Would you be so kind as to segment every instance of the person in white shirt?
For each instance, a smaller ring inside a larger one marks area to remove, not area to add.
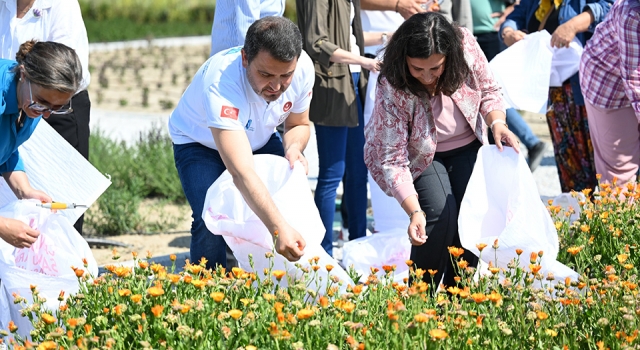
[[[285,0],[217,0],[215,10],[211,36],[211,50],[210,57],[221,51],[229,48],[243,45],[246,33],[250,25],[258,19],[269,16],[283,16],[285,9]]]
[[[264,184],[253,169],[253,154],[274,154],[286,157],[292,166],[298,160],[307,168],[307,162],[302,153],[306,146],[310,135],[310,123],[308,113],[315,78],[312,60],[302,51],[302,36],[296,25],[284,17],[269,16],[255,22],[249,27],[244,46],[225,50],[208,59],[197,72],[169,119],[169,130],[174,146],[175,163],[185,194],[193,212],[191,251],[191,261],[198,261],[205,256],[208,269],[219,265],[226,266],[226,244],[223,238],[212,234],[206,227],[202,219],[202,213],[207,190],[224,171],[228,170],[246,201],[272,234],[277,233],[276,251],[291,261],[297,261],[303,254],[305,242],[301,235],[286,222],[274,204]],[[275,131],[276,126],[285,121],[285,131],[282,142]]]
[[[63,44],[75,50],[81,62],[83,79],[78,90],[71,101],[71,113],[46,119],[49,124],[84,157],[88,160],[89,154],[89,125],[91,104],[87,90],[90,80],[88,39],[79,4],[77,0],[0,0],[0,58],[15,60],[21,44],[33,39],[40,41],[50,41]],[[82,234],[83,216],[74,225],[78,232]]]

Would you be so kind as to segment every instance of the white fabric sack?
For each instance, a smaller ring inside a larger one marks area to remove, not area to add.
[[[490,67],[498,84],[502,87],[503,96],[508,105],[519,110],[524,110],[540,114],[544,108],[545,113],[548,99],[549,80],[551,68],[552,52],[549,44],[551,35],[546,31],[540,31],[528,35],[523,39],[495,56],[490,63]]]
[[[254,155],[254,164],[256,172],[267,188],[276,206],[286,221],[303,236],[306,242],[305,255],[298,261],[304,267],[310,267],[309,259],[319,256],[320,275],[324,277],[320,286],[313,285],[309,287],[315,290],[318,286],[323,293],[327,281],[325,265],[331,265],[335,268],[330,273],[343,281],[343,289],[353,282],[335,260],[327,254],[321,246],[325,230],[318,211],[315,205],[303,166],[298,161],[291,170],[289,161],[282,157],[271,155]],[[207,227],[213,234],[222,235],[238,261],[240,267],[246,270],[251,270],[248,254],[252,254],[254,262],[254,269],[260,273],[270,265],[264,254],[273,250],[273,239],[266,227],[246,203],[243,197],[235,185],[229,172],[225,171],[212,185],[207,192],[202,217]],[[274,269],[283,270],[290,275],[301,276],[301,271],[279,254],[275,252]]]
[[[351,267],[365,279],[371,272],[371,267],[375,267],[379,269],[378,276],[380,278],[386,274],[381,267],[384,265],[396,265],[396,269],[394,275],[394,281],[398,282],[402,282],[403,278],[408,277],[408,267],[405,262],[410,258],[411,248],[407,233],[407,227],[399,228],[376,233],[370,236],[363,237],[344,243],[342,265],[348,268]],[[408,219],[403,212],[403,216],[406,226],[408,226]]]
[[[557,280],[564,280],[565,276],[576,280],[578,276],[576,272],[556,260],[559,249],[558,236],[553,222],[538,193],[536,184],[523,156],[514,152],[513,148],[507,147],[501,153],[494,144],[481,147],[461,205],[458,222],[460,238],[463,247],[479,257],[480,253],[476,246],[479,242],[487,245],[482,254],[482,262],[485,266],[491,261],[495,266],[507,269],[508,263],[517,257],[515,250],[519,248],[523,250],[519,264],[528,271],[530,252],[544,252],[541,262],[542,268],[540,272],[545,275],[551,271]],[[492,245],[497,238],[499,247],[494,255]],[[488,273],[485,268],[479,268],[480,273]]]
[[[549,85],[552,87],[559,87],[563,85],[561,84],[579,71],[580,61],[583,51],[582,43],[575,37],[568,48],[552,48],[553,53]]]
[[[524,110],[536,113],[546,113],[549,87],[561,86],[564,81],[578,72],[580,60],[583,49],[579,40],[574,39],[568,48],[552,48],[550,44],[551,34],[544,30],[528,35],[523,39],[495,56],[490,63],[490,67],[498,84],[502,87],[503,97],[509,106],[520,110]]]
[[[43,306],[53,312],[59,307],[58,296],[62,290],[67,295],[77,293],[79,286],[78,280],[71,266],[80,268],[96,277],[98,272],[98,265],[87,243],[68,220],[60,211],[53,213],[48,209],[37,207],[37,200],[23,200],[13,202],[0,209],[0,216],[19,220],[40,231],[40,235],[31,248],[17,249],[0,239],[0,279],[2,283],[0,290],[0,323],[0,329],[7,329],[9,321],[13,320],[19,328],[18,333],[23,336],[28,336],[32,327],[29,320],[25,317],[21,317],[20,311],[24,306],[13,304],[13,293],[17,293],[26,299],[28,304],[32,304],[32,295],[30,285],[36,285],[40,296],[47,299]],[[88,261],[88,269],[83,266],[83,257]]]

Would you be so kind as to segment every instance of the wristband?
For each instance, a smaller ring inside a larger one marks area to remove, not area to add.
[[[425,218],[426,218],[426,213],[422,210],[416,210],[412,212],[408,215],[410,220],[411,220],[413,215],[417,213],[422,213]]]
[[[490,125],[489,127],[492,132],[493,132],[493,127],[498,123],[505,125],[508,129],[508,126],[505,120],[501,119],[495,119]]]

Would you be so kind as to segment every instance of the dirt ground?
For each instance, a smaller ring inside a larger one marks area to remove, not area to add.
[[[101,239],[123,243],[129,247],[116,247],[117,253],[122,258],[118,261],[130,260],[132,257],[131,253],[135,251],[142,257],[146,256],[148,250],[154,256],[175,254],[189,251],[190,242],[191,236],[189,232],[192,220],[191,215],[191,210],[187,204],[181,205],[165,205],[162,212],[152,212],[155,214],[148,214],[148,208],[157,204],[152,201],[146,201],[142,203],[140,210],[143,215],[149,215],[147,219],[154,220],[167,220],[167,215],[171,215],[170,219],[174,222],[174,227],[167,232],[163,233],[145,234],[128,234],[117,236],[108,236],[94,237]],[[93,247],[92,245],[91,249],[96,260],[100,266],[113,262],[112,255],[112,247]]]

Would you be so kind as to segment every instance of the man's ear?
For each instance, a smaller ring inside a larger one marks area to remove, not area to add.
[[[242,60],[242,64],[245,69],[247,68],[249,64],[247,58],[246,53],[244,49],[245,48],[241,49]]]

